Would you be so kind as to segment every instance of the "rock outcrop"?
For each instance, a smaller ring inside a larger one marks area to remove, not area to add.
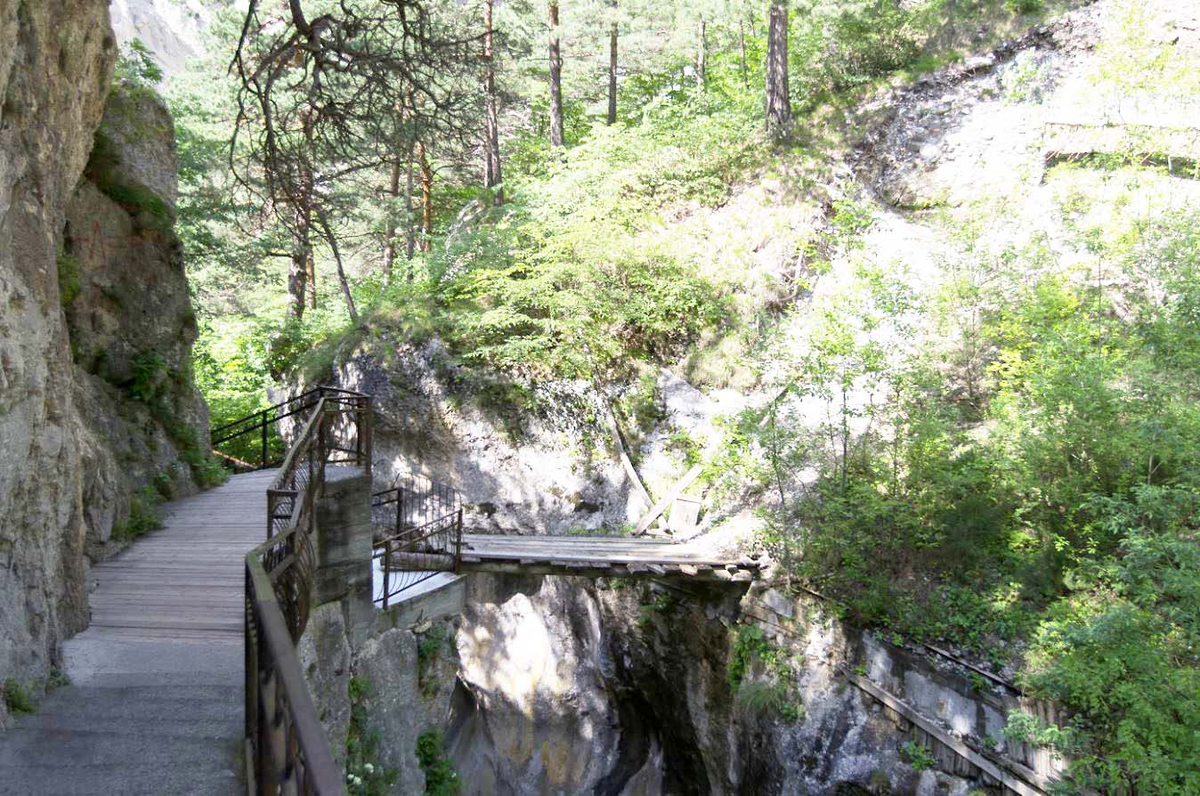
[[[102,555],[114,528],[125,527],[133,494],[153,483],[161,492],[179,494],[195,488],[189,463],[199,464],[207,422],[203,403],[190,383],[189,357],[196,330],[164,181],[173,182],[173,135],[166,112],[143,94],[132,102],[128,93],[109,101],[116,47],[105,0],[64,0],[50,3],[0,2],[0,509],[0,678],[35,683],[58,665],[60,642],[87,625],[87,554]],[[111,134],[96,134],[107,109]]]
[[[898,646],[844,623],[818,599],[760,583],[748,589],[668,587],[652,583],[473,575],[457,640],[459,667],[446,738],[466,794],[510,796],[588,793],[622,796],[677,794],[744,796],[879,794],[963,794],[1000,783],[941,743],[936,734],[962,740],[1000,761],[995,752],[1046,779],[1061,766],[1048,753],[1005,740],[1002,731],[1008,710],[1045,711],[950,660],[927,656],[919,648]],[[908,705],[912,715],[900,715],[855,683],[860,680]],[[915,715],[936,731],[932,736],[911,720]]]

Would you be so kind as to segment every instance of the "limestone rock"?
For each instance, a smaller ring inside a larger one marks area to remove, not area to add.
[[[398,778],[392,792],[399,795],[425,792],[425,778],[415,754],[415,741],[425,727],[424,717],[419,707],[421,700],[417,679],[418,675],[417,645],[414,635],[406,630],[392,629],[368,640],[356,655],[356,677],[360,678],[366,689],[364,705],[367,731],[378,731],[381,739],[377,763],[387,769],[395,770]]]
[[[331,602],[318,607],[312,611],[308,623],[297,647],[298,657],[314,701],[317,714],[326,731],[336,763],[344,768],[346,753],[346,744],[351,708],[349,689],[351,670],[351,652],[340,602]]]
[[[0,452],[0,665],[0,678],[32,679],[56,664],[60,641],[87,624],[84,551],[85,514],[82,500],[81,419],[72,392],[73,375],[67,326],[60,306],[57,255],[68,203],[88,158],[94,130],[100,120],[116,54],[105,0],[71,0],[55,3],[0,3],[0,170]]]
[[[179,243],[171,230],[167,201],[174,191],[171,131],[162,106],[149,101],[126,107],[125,120],[136,127],[147,113],[143,137],[126,136],[98,183],[94,145],[109,94],[116,51],[105,0],[65,0],[53,3],[0,3],[0,281],[0,555],[0,677],[30,682],[58,664],[60,642],[87,625],[87,557],[105,555],[113,528],[128,516],[131,494],[153,483],[174,495],[196,489],[189,468],[181,460],[205,449],[206,408],[190,382],[190,350],[196,334]]]

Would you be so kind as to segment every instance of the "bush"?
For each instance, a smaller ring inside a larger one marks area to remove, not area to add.
[[[8,678],[3,685],[3,692],[5,704],[9,712],[15,715],[36,711],[36,704],[29,689],[12,678]]]
[[[111,536],[115,541],[131,541],[149,532],[163,527],[163,520],[158,508],[163,501],[163,497],[153,485],[147,485],[131,496],[129,513],[125,519],[114,524]]]
[[[346,752],[347,791],[350,796],[383,796],[390,794],[399,774],[393,769],[386,769],[377,763],[381,735],[378,728],[368,728],[368,712],[371,687],[369,682],[359,676],[351,676],[348,685],[348,694],[351,704],[351,714],[347,733]]]
[[[427,796],[458,796],[462,789],[461,781],[450,760],[445,755],[442,734],[436,730],[427,730],[417,738],[416,751],[419,764],[425,774]]]
[[[1014,13],[1025,15],[1041,13],[1044,9],[1044,0],[1005,0],[1005,7]]]
[[[902,756],[908,764],[912,767],[914,771],[921,772],[932,769],[936,764],[936,760],[927,747],[914,741],[915,742],[906,742],[901,749]]]
[[[68,254],[60,253],[57,258],[57,271],[59,292],[61,304],[65,307],[71,304],[81,290],[80,269],[78,258]]]

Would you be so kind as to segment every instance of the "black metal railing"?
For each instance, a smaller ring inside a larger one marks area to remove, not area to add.
[[[245,560],[245,743],[248,777],[256,794],[345,794],[344,786],[304,678],[295,647],[306,626],[311,605],[316,559],[313,543],[315,503],[323,491],[326,466],[333,463],[354,464],[371,472],[370,398],[360,394],[325,388],[312,405],[312,410],[283,459],[282,465],[268,490],[267,540],[248,554]]]
[[[336,388],[322,386],[215,428],[211,430],[212,450],[229,468],[243,472],[278,467],[287,455],[286,426],[303,421],[323,396],[353,396],[358,394]]]
[[[463,513],[459,495],[453,488],[418,475],[402,475],[395,480],[390,488],[374,494],[372,500],[372,519],[374,530],[373,561],[377,561],[382,574],[382,594],[377,599],[385,609],[395,596],[443,572],[458,572],[461,559]]]

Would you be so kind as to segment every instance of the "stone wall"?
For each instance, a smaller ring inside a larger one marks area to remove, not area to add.
[[[207,418],[203,403],[190,384],[190,350],[196,331],[169,204],[131,174],[151,149],[160,165],[161,181],[174,182],[173,133],[162,105],[146,100],[122,110],[122,118],[136,120],[146,134],[139,138],[113,136],[100,165],[93,148],[109,96],[116,50],[105,0],[58,0],[43,2],[0,1],[0,591],[0,682],[10,677],[35,687],[58,664],[61,641],[86,626],[88,557],[107,554],[112,529],[127,520],[132,494],[150,484],[180,495],[195,488],[190,468],[180,461],[205,449]]]

